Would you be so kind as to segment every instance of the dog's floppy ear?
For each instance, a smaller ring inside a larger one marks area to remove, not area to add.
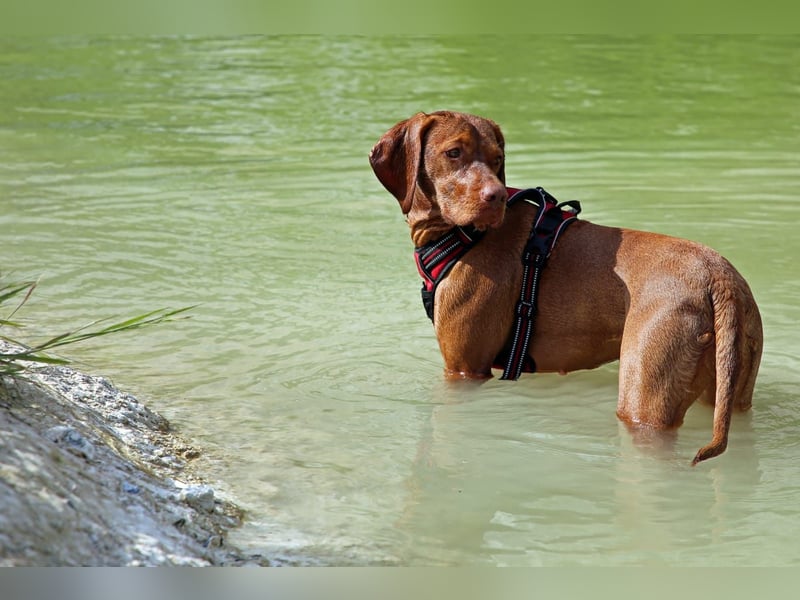
[[[427,129],[432,123],[435,117],[424,113],[419,113],[397,124],[381,137],[370,153],[369,161],[378,179],[384,186],[399,201],[403,214],[408,214],[411,209],[422,157],[423,138]]]
[[[500,180],[504,185],[506,184],[505,171],[505,142],[504,137],[500,128],[495,122],[487,119],[494,131],[495,136],[499,146],[503,149],[504,155],[503,161],[500,169],[497,175]]]

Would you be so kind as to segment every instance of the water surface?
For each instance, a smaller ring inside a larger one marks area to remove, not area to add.
[[[70,349],[80,368],[107,375],[167,416],[206,451],[202,465],[249,512],[250,520],[231,540],[249,550],[299,564],[515,565],[797,565],[800,561],[798,354],[800,271],[797,266],[800,168],[800,39],[793,37],[592,38],[594,37],[290,37],[258,38],[99,38],[5,39],[0,45],[0,268],[16,278],[41,278],[40,288],[24,312],[31,341],[98,318],[199,303],[191,319]],[[543,186],[561,200],[579,198],[587,220],[684,236],[708,244],[726,255],[748,279],[761,308],[767,340],[752,413],[735,418],[726,454],[692,470],[688,461],[710,439],[711,411],[693,407],[673,446],[636,447],[615,417],[617,366],[568,375],[538,375],[466,389],[445,385],[433,332],[420,303],[410,240],[397,204],[375,180],[365,159],[375,140],[394,123],[416,112],[446,108],[474,112],[495,119],[506,132],[509,186]]]

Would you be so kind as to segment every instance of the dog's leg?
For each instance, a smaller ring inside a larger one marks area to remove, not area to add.
[[[744,308],[742,312],[746,323],[743,334],[739,340],[739,352],[743,375],[740,379],[740,385],[736,392],[734,403],[734,409],[743,412],[751,408],[756,379],[760,364],[763,345],[763,335],[761,322],[757,308],[749,293],[744,296]]]
[[[645,310],[632,306],[626,324],[621,346],[619,396],[617,408],[617,416],[630,425],[662,429],[671,429],[680,426],[687,410],[699,395],[708,389],[710,382],[702,356],[712,348],[714,339],[710,317],[701,311],[691,310],[683,304],[677,306],[661,307],[648,306]]]

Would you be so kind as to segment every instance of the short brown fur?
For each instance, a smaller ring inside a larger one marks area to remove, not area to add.
[[[604,226],[579,219],[561,235],[541,277],[535,332],[529,350],[539,372],[566,372],[592,368],[620,359],[617,416],[633,428],[673,429],[679,427],[689,406],[697,399],[714,404],[713,440],[697,452],[692,464],[717,456],[726,449],[732,409],[749,410],[762,350],[761,318],[748,284],[726,259],[702,244],[659,234]],[[521,255],[536,208],[520,202],[505,210],[504,137],[495,122],[472,115],[443,111],[429,114],[420,113],[394,126],[376,143],[369,160],[380,182],[397,198],[410,226],[412,241],[418,246],[437,238],[455,225],[472,225],[487,231],[484,239],[454,266],[436,290],[434,324],[447,378],[489,379],[493,360],[508,342],[522,277]]]

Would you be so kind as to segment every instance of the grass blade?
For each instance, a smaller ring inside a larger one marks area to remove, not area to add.
[[[110,319],[95,321],[78,328],[53,337],[32,347],[28,347],[14,339],[0,335],[0,339],[23,349],[18,351],[0,351],[0,375],[14,375],[24,371],[28,368],[24,363],[28,362],[46,364],[67,364],[69,360],[49,356],[46,352],[59,347],[115,333],[130,331],[157,324],[190,317],[183,314],[197,306],[193,305],[177,309],[161,309],[152,311],[105,326],[98,329],[92,329],[98,324],[106,322]],[[11,321],[11,317],[28,301],[38,284],[37,282],[25,282],[0,286],[0,305],[24,292],[24,296],[8,317],[0,320],[0,327],[6,326],[17,328],[22,327],[21,323]]]

